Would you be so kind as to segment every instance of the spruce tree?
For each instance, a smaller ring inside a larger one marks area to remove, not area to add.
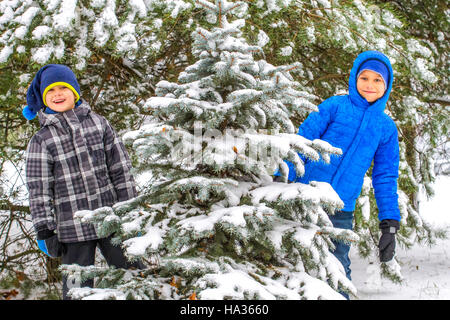
[[[114,242],[122,246],[130,259],[142,259],[150,267],[145,270],[127,271],[101,267],[62,266],[67,275],[83,278],[100,277],[96,288],[73,288],[70,292],[73,298],[184,299],[188,297],[202,299],[342,299],[338,291],[357,292],[346,276],[342,266],[329,250],[334,248],[331,239],[349,242],[358,240],[352,231],[334,228],[327,216],[344,205],[328,183],[290,184],[272,181],[272,174],[278,167],[286,175],[285,159],[294,162],[298,174],[303,174],[303,160],[298,154],[317,161],[321,156],[327,162],[331,156],[339,156],[341,151],[320,140],[310,141],[296,134],[296,129],[289,118],[294,113],[318,109],[310,101],[313,97],[305,92],[292,76],[298,65],[273,66],[265,61],[260,47],[248,44],[242,36],[243,19],[228,20],[233,13],[239,17],[245,16],[246,3],[221,0],[213,2],[199,0],[197,4],[216,17],[213,29],[197,28],[193,33],[193,54],[198,60],[179,75],[178,82],[161,81],[157,84],[156,96],[146,100],[145,107],[152,110],[152,117],[141,129],[124,134],[124,142],[135,151],[138,172],[149,180],[146,188],[137,198],[93,211],[80,211],[75,215],[82,221],[95,224],[100,235],[114,234]]]

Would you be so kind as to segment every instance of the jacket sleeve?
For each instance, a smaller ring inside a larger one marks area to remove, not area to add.
[[[303,123],[300,125],[299,129],[298,134],[310,140],[320,139],[323,134],[326,130],[329,124],[332,120],[335,112],[335,107],[334,96],[322,102],[318,107],[318,112],[314,112],[310,113]],[[288,181],[295,181],[297,177],[294,165],[290,161],[285,160],[285,161],[289,168],[289,172]],[[299,157],[306,163],[307,159],[303,155],[299,154]],[[273,175],[278,176],[282,174],[278,171]]]
[[[53,160],[51,156],[47,151],[45,143],[38,136],[33,136],[28,146],[26,154],[26,182],[29,195],[29,202],[30,210],[34,227],[37,232],[44,230],[56,230],[56,222],[54,210],[54,187],[53,164]]]
[[[131,173],[131,162],[128,153],[119,136],[106,119],[104,119],[105,123],[105,134],[103,140],[105,149],[106,161],[110,178],[112,183],[114,186],[117,196],[119,202],[128,200],[137,196],[135,181]]]
[[[389,219],[400,220],[400,212],[398,204],[397,181],[399,174],[399,153],[398,132],[393,121],[392,123],[393,129],[387,132],[391,132],[386,140],[381,143],[377,149],[374,158],[374,164],[372,174],[372,182],[374,189],[375,198],[377,203],[379,220]]]
[[[304,122],[300,125],[299,129],[298,134],[310,140],[320,139],[326,130],[328,126],[334,117],[336,105],[337,102],[335,101],[336,97],[332,97],[322,102],[318,107],[319,111],[310,113]]]

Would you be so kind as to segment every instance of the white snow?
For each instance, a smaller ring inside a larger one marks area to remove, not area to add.
[[[351,249],[350,254],[352,274],[352,280],[358,291],[358,300],[450,300],[450,239],[440,240],[432,247],[417,244],[407,250],[397,246],[396,258],[400,266],[403,279],[402,284],[395,284],[388,280],[378,277],[377,266],[358,256],[355,248]],[[450,176],[438,176],[434,186],[436,195],[431,199],[420,204],[423,217],[430,223],[441,227],[445,226],[450,230],[450,215],[448,194],[450,189]]]
[[[287,289],[278,283],[278,282],[266,277],[258,276],[257,280],[248,275],[248,273],[240,270],[233,270],[223,274],[208,274],[199,280],[198,284],[205,286],[213,286],[213,288],[204,289],[201,293],[201,299],[209,300],[210,299],[216,300],[221,299],[225,295],[233,298],[234,299],[245,299],[247,296],[251,298],[256,297],[263,300],[273,300],[279,297],[287,299],[298,299],[301,297],[292,290]],[[260,284],[264,281],[264,285]]]
[[[124,246],[128,255],[133,256],[143,256],[148,247],[153,250],[156,250],[163,240],[162,238],[163,232],[160,228],[154,227],[150,227],[146,232],[144,236],[137,237],[124,241]]]
[[[293,48],[291,46],[287,46],[282,48],[281,49],[280,55],[281,54],[283,56],[290,56],[292,53]]]
[[[130,3],[130,5],[133,9],[134,10],[138,12],[138,16],[141,17],[141,18],[146,16],[147,14],[147,9],[143,1],[141,0],[131,0]]]
[[[42,39],[46,36],[51,32],[51,28],[47,26],[39,26],[35,28],[32,33],[33,37],[33,39],[37,40],[41,40]]]
[[[29,26],[36,15],[39,13],[40,9],[38,7],[34,7],[34,6],[26,10],[24,14],[16,18],[15,20],[19,23],[25,26]]]
[[[53,28],[56,30],[62,32],[68,32],[70,29],[72,21],[73,20],[75,19],[75,15],[77,2],[76,0],[63,0],[61,4],[60,10],[58,14],[54,16],[53,21],[54,19]]]
[[[43,64],[48,61],[51,55],[54,51],[55,49],[52,45],[48,44],[36,49],[32,49],[32,60],[39,64]]]
[[[258,43],[257,41],[258,46],[263,47],[270,41],[270,39],[266,33],[262,30],[260,30],[258,34]]]
[[[5,46],[0,52],[0,63],[2,63],[6,62],[8,58],[13,52],[13,48],[9,46]]]
[[[293,200],[299,197],[312,203],[317,204],[324,202],[329,203],[337,207],[343,207],[343,203],[336,193],[328,183],[312,181],[309,185],[298,183],[293,184],[279,183],[273,183],[267,186],[261,187],[251,191],[252,202],[255,204],[265,200],[270,202],[279,199],[285,201]]]

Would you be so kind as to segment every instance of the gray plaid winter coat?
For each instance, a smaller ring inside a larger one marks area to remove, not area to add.
[[[83,102],[79,107],[59,114],[47,114],[40,110],[39,117],[41,129],[33,136],[28,145],[26,157],[26,175],[30,209],[34,226],[37,231],[48,229],[57,231],[59,242],[77,242],[91,240],[99,238],[93,225],[82,223],[73,219],[73,214],[79,210],[92,210],[105,206],[112,206],[114,203],[127,200],[137,196],[134,179],[130,171],[131,165],[127,151],[117,134],[105,118],[93,112],[87,103]]]

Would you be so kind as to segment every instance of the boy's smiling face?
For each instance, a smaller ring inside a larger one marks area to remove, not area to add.
[[[385,92],[385,86],[384,81],[381,75],[373,71],[369,70],[364,70],[360,75],[357,80],[357,89],[360,95],[366,99],[370,103],[375,101],[383,96]]]
[[[75,108],[75,96],[71,89],[62,85],[58,85],[53,87],[46,93],[45,97],[45,101],[48,107],[57,112],[64,112],[71,109]]]

